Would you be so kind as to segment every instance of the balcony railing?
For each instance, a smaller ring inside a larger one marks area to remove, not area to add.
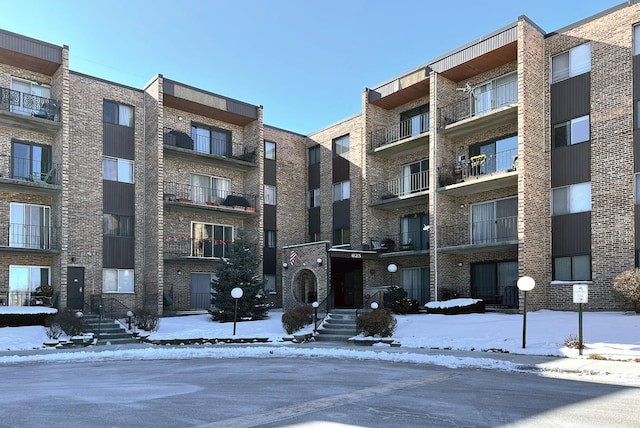
[[[53,250],[60,249],[55,238],[59,229],[51,226],[34,225],[18,223],[9,224],[7,233],[0,243],[0,246],[6,247],[39,250]]]
[[[442,107],[438,108],[438,127],[442,128],[450,124],[472,117],[489,113],[496,109],[517,103],[517,79],[492,88],[484,92],[478,92],[477,89],[472,91],[467,98],[463,99]]]
[[[187,235],[177,235],[175,236],[166,236],[164,242],[164,253],[165,257],[175,257],[179,258],[186,257],[191,257],[203,259],[220,259],[227,256],[229,250],[229,246],[232,241],[228,240],[209,238],[197,239]]]
[[[30,158],[23,158],[14,156],[0,155],[0,176],[7,177],[14,179],[32,182],[39,184],[48,184],[59,185],[60,181],[59,170],[60,172],[59,164]]]
[[[164,128],[164,144],[168,146],[172,146],[193,151],[197,153],[201,153],[226,158],[239,160],[252,163],[256,163],[256,147],[235,143],[230,143],[226,141],[213,139],[207,136],[199,135],[194,138],[189,134],[169,128]]]
[[[373,203],[402,196],[409,195],[429,190],[429,170],[395,178],[384,182],[374,184],[370,186],[371,203]]]
[[[3,110],[58,122],[60,121],[59,108],[59,102],[56,100],[14,90],[8,88],[0,87],[0,110]]]
[[[515,171],[517,167],[518,150],[515,148],[493,154],[476,156],[464,161],[438,167],[439,187],[445,186],[463,181],[469,178],[478,178],[483,175],[499,172]]]
[[[472,222],[469,228],[462,226],[439,226],[437,230],[439,242],[439,247],[451,247],[469,245],[488,245],[517,240],[517,216],[511,216],[490,220]]]
[[[189,184],[185,184],[170,182],[164,182],[164,199],[170,201],[176,201],[185,203],[202,204],[213,206],[236,208],[251,208],[255,210],[257,199],[257,195],[239,193],[226,190],[205,187],[193,186]]]
[[[371,238],[371,250],[377,251],[380,253],[402,251],[425,251],[429,249],[429,236],[427,231],[418,230],[414,231],[409,231],[393,235],[384,235],[383,237]]]
[[[412,137],[426,133],[429,131],[429,113],[424,113],[419,115],[384,128],[373,131],[370,134],[370,150],[374,150],[379,147]]]

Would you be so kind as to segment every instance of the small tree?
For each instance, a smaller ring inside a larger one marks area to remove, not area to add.
[[[231,290],[236,287],[240,287],[243,291],[243,296],[238,300],[237,319],[261,320],[268,315],[268,298],[264,291],[264,279],[258,270],[260,262],[252,246],[248,241],[244,232],[239,230],[237,239],[229,244],[227,255],[217,273],[217,279],[212,281],[211,300],[213,308],[210,312],[213,320],[224,322],[234,320],[235,300],[231,295]]]
[[[640,269],[637,268],[625,271],[615,277],[613,285],[614,289],[623,295],[626,300],[633,304],[636,313],[640,313]]]

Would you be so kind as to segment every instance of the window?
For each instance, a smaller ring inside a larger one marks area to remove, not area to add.
[[[132,237],[134,236],[134,217],[114,214],[105,213],[103,216],[103,234],[109,236]]]
[[[640,100],[639,100],[635,102],[635,121],[634,125],[635,129],[636,129],[640,128]]]
[[[552,57],[552,84],[590,71],[591,55],[591,48],[590,43],[585,43],[559,55]]]
[[[276,231],[272,230],[265,230],[265,248],[276,248]]]
[[[634,55],[640,55],[640,25],[635,25],[633,28],[633,49]]]
[[[334,229],[333,245],[338,245],[349,244],[350,242],[350,229],[348,228],[343,228],[339,229]]]
[[[320,205],[320,190],[318,187],[317,189],[313,189],[309,190],[309,208],[319,207]]]
[[[403,289],[407,292],[406,299],[417,300],[420,305],[423,305],[430,300],[430,273],[428,267],[419,267],[417,268],[409,268],[401,270],[401,281]]]
[[[9,247],[39,249],[50,249],[51,240],[50,213],[50,207],[46,206],[17,203],[10,203],[10,210],[9,241]]]
[[[500,199],[471,205],[471,228],[472,244],[484,244],[514,240],[517,240],[517,197]]]
[[[333,146],[333,152],[334,156],[339,156],[348,153],[349,149],[350,137],[348,134],[341,137],[334,139],[332,144]]]
[[[491,262],[471,263],[471,297],[477,299],[481,299],[492,304],[499,304],[514,307],[518,305],[517,300],[517,293],[518,265],[518,261],[493,261]]]
[[[215,155],[227,157],[232,157],[231,132],[226,130],[196,125],[192,125],[192,138],[194,142],[194,151]]]
[[[321,240],[321,233],[319,232],[313,232],[309,234],[309,242],[317,242]]]
[[[576,281],[591,280],[591,266],[590,255],[577,255],[573,256],[554,257],[554,280],[563,281]]]
[[[107,157],[103,157],[103,180],[116,181],[126,183],[134,183],[134,161],[125,159]]]
[[[590,116],[588,115],[557,124],[553,126],[553,141],[554,147],[561,147],[585,142],[590,140]]]
[[[391,138],[394,140],[396,139],[412,137],[428,131],[429,129],[429,105],[427,104],[401,113],[400,116],[400,130],[399,128],[400,135],[395,138]],[[390,132],[394,133],[393,126]]]
[[[402,186],[402,193],[404,195],[428,190],[429,176],[429,160],[427,159],[401,166]]]
[[[274,142],[266,141],[264,143],[264,155],[266,159],[270,159],[275,160],[276,156],[276,146]]]
[[[46,108],[45,104],[50,104],[51,90],[50,86],[13,77],[11,79],[11,88],[14,92],[10,94],[10,100],[5,100],[5,102],[10,102],[10,111],[16,113],[26,115],[38,115]]]
[[[50,279],[50,268],[39,266],[25,266],[15,265],[9,267],[9,300],[8,304],[11,306],[26,306],[30,305],[30,293],[35,292],[38,287],[51,284]]]
[[[210,202],[212,203],[223,204],[231,192],[231,180],[229,179],[198,174],[191,174],[190,178],[191,188],[191,198],[194,203],[205,203]]]
[[[267,205],[276,205],[276,187],[271,185],[264,185],[264,203]]]
[[[636,173],[634,176],[634,180],[635,186],[634,190],[635,196],[635,203],[636,205],[640,205],[640,173]]]
[[[576,184],[552,189],[552,209],[553,215],[559,215],[591,211],[591,182],[586,182],[584,183]]]
[[[308,165],[320,164],[320,147],[321,146],[317,145],[308,149],[308,155],[309,157],[308,161]]]
[[[222,258],[227,256],[229,244],[233,243],[233,227],[231,226],[192,222],[192,232],[191,236],[192,242],[192,251],[191,255],[194,257],[207,258]]]
[[[134,269],[103,269],[103,292],[108,293],[134,293]]]
[[[479,85],[473,88],[473,114],[477,115],[488,112],[495,109],[513,104],[517,102],[517,73],[510,73],[485,83]]]
[[[24,142],[12,142],[12,155],[11,159],[12,171],[12,178],[22,180],[40,180],[51,184],[53,170],[52,166],[51,147]]]
[[[270,294],[276,294],[276,275],[274,274],[265,274],[264,277],[264,291]]]
[[[342,200],[346,200],[350,198],[350,181],[346,181],[342,182],[333,184],[333,200],[334,202]]]
[[[105,100],[103,103],[103,122],[124,126],[133,127],[134,122],[133,117],[133,107],[126,105],[121,104],[114,102]]]
[[[421,251],[429,249],[429,232],[428,234],[429,216],[425,213],[418,213],[405,216],[401,218],[401,250]]]
[[[473,176],[511,170],[518,155],[518,136],[510,136],[493,141],[471,145],[469,148],[469,159],[473,158],[480,155],[485,155],[485,160],[477,165],[472,162],[469,165],[469,174]]]

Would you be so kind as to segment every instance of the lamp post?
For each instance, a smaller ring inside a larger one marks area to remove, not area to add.
[[[532,290],[535,286],[535,280],[529,276],[525,276],[518,279],[517,284],[518,289],[524,292],[524,297],[523,320],[523,325],[522,348],[524,349],[526,346],[526,328],[527,306],[527,292]]]
[[[128,310],[126,314],[128,318],[128,328],[131,332],[132,326],[132,319],[134,315],[132,311],[130,310]]]
[[[319,305],[320,304],[316,301],[315,300],[312,304],[312,306],[314,310],[314,333],[317,333],[317,313]]]
[[[238,304],[238,300],[243,296],[243,292],[242,288],[238,287],[236,287],[231,290],[231,294],[232,298],[234,298],[235,302],[234,315],[234,320],[233,335],[237,334],[236,333],[237,312]]]
[[[396,264],[392,263],[387,266],[387,270],[389,271],[390,275],[390,280],[391,284],[389,285],[393,286],[393,273],[395,273],[396,272],[398,268]]]
[[[372,302],[370,306],[373,311],[377,310],[379,306],[377,302]]]

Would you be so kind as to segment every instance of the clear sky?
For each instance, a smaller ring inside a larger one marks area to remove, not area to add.
[[[626,2],[622,0],[493,0],[475,1],[385,0],[111,0],[107,2],[88,0],[0,0],[0,28],[58,45],[69,45],[71,70],[142,89],[156,74],[205,90],[264,107],[264,120],[266,124],[305,134],[321,129],[360,112],[363,88],[375,86],[457,48],[516,21],[520,15],[525,15],[546,32],[554,31],[609,8]]]

